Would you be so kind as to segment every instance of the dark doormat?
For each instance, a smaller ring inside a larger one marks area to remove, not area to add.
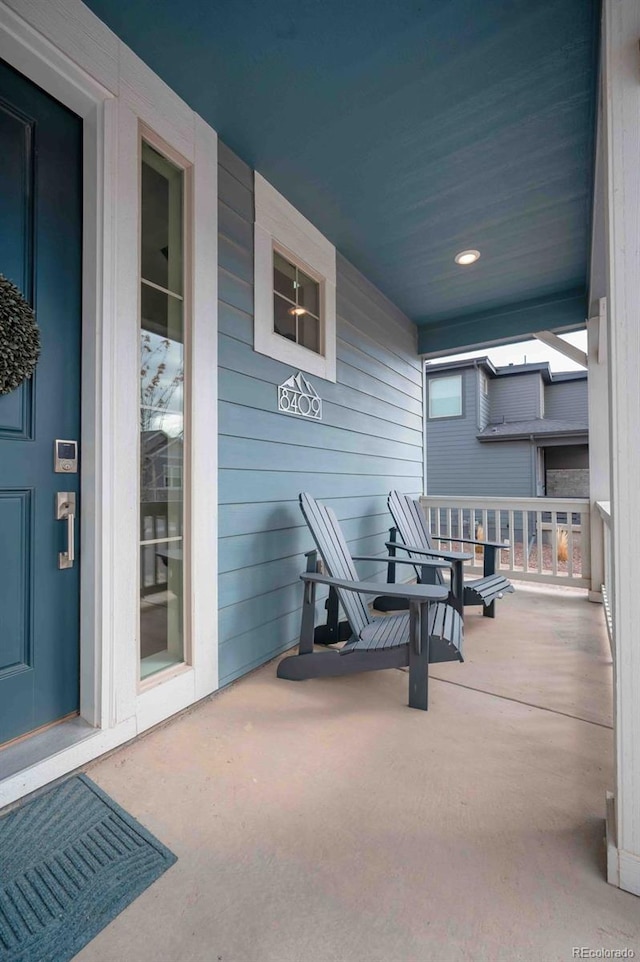
[[[176,861],[177,857],[84,775],[78,775],[0,819],[0,961],[5,962],[67,962],[117,915]]]

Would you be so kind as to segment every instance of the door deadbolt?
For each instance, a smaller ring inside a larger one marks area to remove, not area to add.
[[[77,473],[78,469],[78,445],[76,441],[72,440],[64,440],[56,439],[54,443],[54,469],[55,473]]]

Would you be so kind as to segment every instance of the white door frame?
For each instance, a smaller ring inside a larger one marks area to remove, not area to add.
[[[83,119],[83,234],[81,495],[83,508],[81,532],[80,715],[85,727],[70,743],[68,731],[48,736],[40,756],[35,735],[23,769],[3,778],[4,753],[0,754],[0,808],[111,749],[217,688],[217,230],[217,138],[215,132],[183,102],[79,0],[0,0],[0,57]],[[139,345],[138,340],[138,145],[140,123],[145,123],[193,164],[193,308],[191,392],[192,478],[191,521],[195,533],[191,545],[192,590],[191,595],[192,663],[170,679],[140,693],[138,686],[138,477],[137,450]]]

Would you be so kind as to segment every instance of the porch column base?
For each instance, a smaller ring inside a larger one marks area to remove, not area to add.
[[[617,827],[615,798],[612,792],[606,792],[606,834],[607,856],[607,882],[617,887],[636,896],[640,896],[640,856],[627,851],[621,850],[617,847]]]
[[[601,591],[589,590],[588,593],[588,601],[591,602],[601,604],[603,603],[603,596]]]

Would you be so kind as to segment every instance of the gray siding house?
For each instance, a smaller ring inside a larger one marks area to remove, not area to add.
[[[426,364],[426,463],[427,493],[431,495],[501,497],[589,497],[587,372],[552,373],[546,363],[514,365],[495,367],[487,356],[464,361]]]

